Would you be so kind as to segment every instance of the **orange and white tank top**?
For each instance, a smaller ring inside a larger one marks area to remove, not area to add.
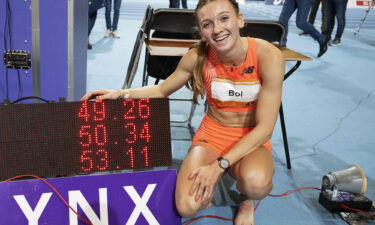
[[[227,66],[221,62],[214,49],[210,47],[208,49],[207,58],[203,70],[206,93],[206,97],[210,106],[224,111],[235,112],[245,112],[257,109],[256,108],[258,97],[261,86],[261,80],[258,73],[257,54],[256,43],[255,39],[248,37],[248,48],[245,62],[241,65],[236,67]]]

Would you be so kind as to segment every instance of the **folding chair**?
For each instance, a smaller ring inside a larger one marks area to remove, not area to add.
[[[147,35],[148,39],[162,38],[165,39],[188,39],[193,40],[199,38],[194,31],[195,25],[194,10],[165,8],[161,8],[154,11],[152,17]],[[182,56],[155,56],[150,54],[146,47],[144,68],[143,73],[142,86],[148,85],[148,78],[151,77],[156,78],[155,83],[156,85],[162,79],[166,79],[176,68]],[[187,99],[170,99],[170,101],[186,101],[191,102],[190,112],[186,120],[171,120],[171,122],[178,123],[187,123],[192,136],[194,132],[191,126],[191,121],[196,107],[192,98]]]
[[[128,66],[128,68],[124,83],[122,89],[130,88],[137,70],[142,47],[147,34],[148,32],[149,34],[149,27],[152,18],[153,10],[149,4],[148,6],[145,13],[145,15],[140,29],[138,32],[134,45],[132,53]]]
[[[259,20],[245,20],[245,26],[240,31],[241,36],[249,36],[266,40],[272,43],[280,44],[283,39],[285,32],[284,27],[280,23],[275,21]],[[282,103],[281,103],[279,111],[280,120],[282,131],[283,140],[286,158],[287,168],[291,170],[291,166],[289,150],[285,123]],[[299,64],[293,67],[293,68],[284,75],[284,81],[298,68]]]

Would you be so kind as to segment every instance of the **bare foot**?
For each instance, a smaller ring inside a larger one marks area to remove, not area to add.
[[[237,225],[254,225],[254,209],[253,200],[245,200],[240,203],[239,209],[237,214],[235,218],[234,224]]]

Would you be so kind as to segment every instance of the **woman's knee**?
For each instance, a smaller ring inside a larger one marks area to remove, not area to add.
[[[200,210],[201,206],[200,202],[195,201],[193,197],[185,196],[187,197],[177,197],[176,195],[175,201],[177,210],[182,217],[191,217],[195,216],[198,212]]]
[[[261,199],[267,196],[270,191],[271,191],[273,187],[272,180],[272,176],[273,175],[262,172],[255,172],[251,173],[248,173],[238,180],[237,184],[237,188],[244,194],[249,197],[253,199]]]

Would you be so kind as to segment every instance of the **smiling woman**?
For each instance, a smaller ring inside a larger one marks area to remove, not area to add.
[[[243,197],[237,214],[234,220],[236,225],[245,225],[254,224],[253,212],[254,212],[253,200],[264,198],[271,191],[274,168],[269,140],[271,138],[281,100],[281,95],[284,72],[284,59],[280,51],[271,44],[263,40],[249,37],[240,37],[239,29],[244,26],[244,19],[235,0],[199,0],[195,11],[197,26],[202,40],[183,56],[176,69],[165,81],[157,85],[127,90],[100,90],[89,92],[81,100],[98,99],[96,100],[123,98],[155,98],[166,97],[187,84],[194,91],[194,99],[197,104],[197,96],[206,96],[208,103],[208,110],[200,126],[195,135],[188,153],[184,160],[178,173],[175,196],[177,209],[181,216],[186,217],[194,216],[199,210],[212,205],[214,188],[224,173],[229,172],[237,181],[237,187]]]

